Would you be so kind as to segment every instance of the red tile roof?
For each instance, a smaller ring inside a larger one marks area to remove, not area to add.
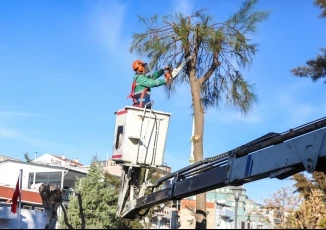
[[[78,166],[83,166],[83,164],[79,163],[79,162],[68,159],[64,158],[66,159],[64,159],[61,157],[54,155],[51,154],[52,156],[57,158],[63,161],[72,161],[70,162]]]
[[[22,193],[22,202],[27,203],[33,203],[42,204],[42,201],[38,191],[33,191],[23,190]],[[0,185],[0,198],[3,199],[11,200],[14,192],[14,188],[9,187]]]
[[[196,200],[189,200],[183,199],[185,200],[181,200],[181,208],[188,208],[186,207],[194,209],[196,208]],[[214,207],[214,202],[206,202],[206,208],[213,209]]]

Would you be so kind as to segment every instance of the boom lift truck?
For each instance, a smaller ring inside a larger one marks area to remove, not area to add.
[[[231,185],[238,186],[265,178],[277,178],[281,180],[299,172],[306,171],[310,173],[317,171],[326,172],[326,117],[314,121],[281,133],[272,132],[243,145],[219,155],[208,158],[164,176],[153,183],[150,183],[149,173],[151,168],[163,167],[164,152],[168,129],[170,113],[150,109],[127,106],[116,112],[116,119],[113,154],[112,159],[122,166],[121,184],[116,215],[121,218],[132,219],[145,214],[153,206],[170,201],[176,201],[197,194]],[[173,73],[178,74],[178,70]],[[140,213],[145,209],[145,213]]]

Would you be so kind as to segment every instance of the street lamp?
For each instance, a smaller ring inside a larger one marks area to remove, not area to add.
[[[238,207],[238,203],[239,199],[242,194],[242,193],[244,190],[244,189],[240,187],[237,187],[229,189],[231,190],[234,196],[235,202],[235,229],[237,229],[237,217]]]

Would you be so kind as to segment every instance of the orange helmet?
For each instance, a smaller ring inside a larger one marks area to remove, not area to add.
[[[137,61],[134,61],[132,66],[134,71],[138,70],[139,72],[143,72],[145,68],[144,68],[147,63],[144,63],[144,62],[140,60],[135,60]]]

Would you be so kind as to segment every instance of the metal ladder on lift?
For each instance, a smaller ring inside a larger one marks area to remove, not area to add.
[[[139,165],[138,162],[138,156],[139,158],[141,144],[145,144],[141,141],[145,140],[146,134],[148,130],[149,126],[150,119],[148,119],[146,130],[143,135],[143,127],[145,119],[146,113],[149,112],[153,117],[157,116],[153,113],[152,107],[149,109],[147,109],[147,105],[153,103],[149,101],[145,106],[143,110],[143,114],[141,117],[141,126],[139,135],[135,136],[131,136],[127,137],[134,143],[138,142],[137,143],[138,147],[137,148],[137,153],[135,161],[131,163],[133,164],[123,166],[122,175],[121,174],[122,185],[120,189],[119,196],[118,207],[117,209],[118,213],[121,213],[123,205],[128,199],[133,200],[137,197],[142,197],[147,187],[152,187],[153,185],[148,183],[148,176],[150,167],[152,167],[154,155],[154,152],[153,152],[151,164]],[[154,140],[154,144],[153,151],[156,151],[158,134],[158,128],[156,128],[155,133]],[[143,182],[139,181],[142,168],[146,167]],[[144,148],[141,150],[144,151]]]

